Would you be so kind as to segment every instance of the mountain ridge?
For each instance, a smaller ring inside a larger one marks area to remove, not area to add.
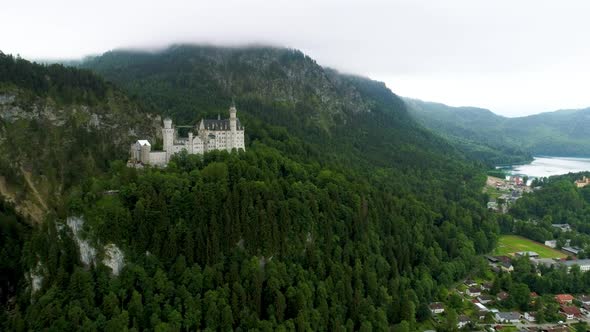
[[[586,108],[574,110],[560,110],[513,118],[498,115],[486,109],[471,107],[453,107],[438,103],[426,102],[414,99],[404,98],[414,118],[427,127],[455,138],[469,140],[475,144],[487,145],[502,149],[520,150],[522,154],[584,157],[590,156],[590,133],[587,129],[590,125],[590,108]]]

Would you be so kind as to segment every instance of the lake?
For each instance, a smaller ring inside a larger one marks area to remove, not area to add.
[[[557,157],[534,157],[534,159],[531,163],[523,165],[514,165],[508,168],[508,172],[513,175],[518,175],[532,177],[549,177],[549,176],[586,171],[590,171],[590,158]]]

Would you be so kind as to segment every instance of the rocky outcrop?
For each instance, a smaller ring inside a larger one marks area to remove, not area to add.
[[[92,246],[88,240],[83,238],[82,234],[83,230],[84,220],[79,217],[68,217],[66,223],[71,230],[73,234],[74,240],[78,246],[80,254],[80,260],[84,265],[89,266],[95,262],[96,256],[96,249]]]
[[[88,266],[96,264],[98,255],[97,250],[83,235],[84,219],[80,217],[68,217],[66,223],[72,232],[73,234],[74,240],[78,246],[80,254],[80,261],[86,266]],[[110,243],[101,248],[104,254],[101,262],[112,270],[113,275],[118,275],[124,266],[124,261],[125,257],[122,251],[114,243]]]
[[[110,243],[104,247],[104,253],[103,264],[111,268],[113,275],[117,276],[120,272],[124,266],[124,255],[122,251],[114,244]]]

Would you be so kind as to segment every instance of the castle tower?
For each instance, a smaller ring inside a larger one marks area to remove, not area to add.
[[[172,126],[172,121],[170,118],[166,118],[162,121],[164,122],[164,126],[162,130],[163,142],[163,148],[167,153],[167,160],[169,159],[171,152],[172,154],[172,149],[174,138],[174,130]]]
[[[192,131],[188,133],[188,143],[187,151],[189,154],[193,154],[194,153],[193,148],[193,135]]]
[[[229,110],[230,116],[229,123],[230,121],[230,132],[228,136],[229,136],[227,147],[228,151],[230,151],[234,148],[238,146],[236,141],[237,137],[237,119],[236,115],[237,111],[234,104],[233,106],[233,103]]]
[[[237,130],[237,116],[236,118],[237,111],[234,105],[232,105],[229,110],[230,116],[230,129],[233,133],[234,132]]]

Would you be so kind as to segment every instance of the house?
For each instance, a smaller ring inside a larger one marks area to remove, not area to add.
[[[483,294],[479,296],[478,295],[477,299],[480,303],[485,304],[489,303],[489,302],[493,301],[493,300],[492,296],[484,294]]]
[[[445,310],[443,304],[440,302],[434,302],[429,305],[429,308],[432,314],[440,314],[444,313]]]
[[[579,308],[575,306],[562,306],[561,308],[561,312],[566,318],[567,319],[573,319],[579,317],[581,317],[581,312]]]
[[[505,272],[513,272],[514,270],[514,268],[511,262],[504,262],[506,261],[502,262],[501,261],[500,266],[501,270]]]
[[[572,295],[568,294],[559,294],[555,296],[555,300],[560,304],[571,304],[573,300],[574,299]]]
[[[566,224],[552,224],[552,227],[560,229],[562,232],[566,232],[571,231],[571,226],[569,224],[565,223]]]
[[[568,268],[568,271],[571,270],[572,266],[576,265],[580,267],[580,271],[585,272],[590,271],[590,259],[580,259],[578,260],[569,260],[561,262],[558,263],[565,266]]]
[[[478,286],[478,283],[471,279],[466,279],[464,283],[466,286],[471,287]]]
[[[480,303],[474,303],[474,304],[478,310],[483,312],[487,312],[490,310],[487,307]]]
[[[519,186],[523,185],[523,180],[522,178],[518,176],[513,176],[511,180],[515,185]]]
[[[509,298],[509,294],[507,292],[503,291],[502,291],[497,294],[497,299],[500,301],[504,301],[508,299]]]
[[[461,315],[458,317],[458,321],[457,325],[460,329],[464,327],[470,323],[471,321],[469,317],[465,315]]]
[[[484,291],[488,291],[493,287],[493,283],[491,282],[486,282],[481,285],[482,290]]]
[[[481,295],[481,289],[480,287],[472,286],[467,289],[466,292],[467,295],[472,297],[476,297]]]
[[[518,323],[521,317],[520,313],[516,312],[499,312],[495,314],[495,320],[499,323]]]
[[[498,258],[494,256],[487,255],[485,256],[488,261],[489,261],[489,263],[493,264],[498,263],[499,259]]]
[[[578,247],[574,246],[565,246],[561,248],[563,249],[562,250],[570,254],[577,255],[578,255],[581,250],[582,252],[582,249]]]
[[[533,251],[521,251],[516,253],[517,256],[522,257],[528,256],[530,258],[539,258],[539,254]]]
[[[525,312],[524,317],[524,319],[528,321],[529,322],[534,323],[536,320],[536,313],[534,312]]]
[[[590,296],[586,295],[582,295],[578,297],[578,301],[579,301],[584,305],[590,305]]]
[[[556,248],[557,246],[557,240],[548,240],[544,242],[544,246],[545,245],[551,248]]]

